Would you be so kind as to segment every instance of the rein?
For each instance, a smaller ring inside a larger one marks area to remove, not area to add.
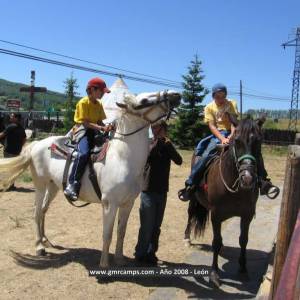
[[[150,121],[141,127],[129,133],[123,133],[115,131],[115,133],[120,135],[123,136],[129,136],[134,134],[142,130],[148,126],[150,125],[148,124],[152,124],[163,118],[167,116],[167,114],[163,114],[163,115],[159,117],[152,121]]]
[[[222,182],[228,191],[232,193],[237,193],[239,189],[239,177],[237,178],[232,187],[231,189],[227,184],[223,175],[222,168],[222,158],[224,153],[224,149],[223,148],[221,155],[220,154],[219,171]],[[237,185],[238,183],[238,185],[235,190],[235,186]]]
[[[240,183],[240,176],[236,179],[232,187],[230,188],[227,184],[223,175],[222,168],[222,158],[224,155],[224,149],[223,149],[220,156],[219,171],[222,182],[228,191],[232,193],[236,193],[239,191]],[[256,161],[255,157],[249,154],[246,154],[239,157],[237,157],[235,147],[233,144],[233,151],[235,163],[236,168],[239,173],[240,163],[240,162],[244,160],[244,159],[248,159],[254,162],[256,162]]]
[[[163,94],[163,98],[161,101],[159,91],[157,97],[159,98],[158,100],[150,104],[143,104],[136,107],[135,108],[137,111],[146,107],[150,107],[149,109],[142,114],[137,113],[127,110],[125,111],[129,114],[137,117],[142,119],[146,121],[146,124],[139,128],[129,133],[123,133],[116,131],[114,132],[122,136],[129,136],[139,132],[151,124],[155,123],[161,119],[166,117],[167,120],[171,114],[170,103],[166,96],[166,93]],[[157,105],[162,109],[163,113],[163,114],[154,120],[151,120],[148,116],[148,115],[153,109],[157,107]]]

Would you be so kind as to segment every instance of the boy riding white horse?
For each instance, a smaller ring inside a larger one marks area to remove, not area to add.
[[[149,148],[148,132],[150,124],[168,116],[173,108],[180,104],[181,94],[175,91],[160,91],[162,92],[144,93],[135,96],[129,93],[120,98],[121,103],[116,103],[121,109],[121,115],[116,121],[116,129],[112,138],[109,142],[109,148],[104,159],[93,164],[97,181],[103,197],[100,200],[94,189],[87,169],[81,179],[81,186],[79,194],[79,200],[89,203],[101,203],[103,210],[103,244],[100,262],[100,267],[109,267],[109,250],[116,216],[118,216],[117,227],[117,239],[115,253],[115,263],[124,264],[123,245],[128,218],[135,199],[141,191],[141,176],[147,159]],[[52,246],[45,233],[45,216],[51,203],[59,190],[63,188],[63,176],[66,163],[65,159],[51,152],[51,144],[67,141],[68,137],[52,137],[29,144],[19,156],[15,158],[0,159],[0,188],[6,189],[26,168],[30,166],[33,181],[35,188],[35,212],[34,216],[36,227],[36,255],[42,255],[46,253],[45,248]]]
[[[106,87],[106,83],[100,78],[93,78],[88,83],[86,90],[88,96],[84,97],[77,103],[74,117],[75,125],[73,129],[73,135],[76,141],[77,155],[73,165],[69,179],[69,183],[64,192],[65,196],[72,201],[77,201],[81,184],[81,180],[88,162],[90,151],[94,145],[94,139],[97,132],[102,131],[109,132],[114,128],[109,125],[105,126],[103,122],[106,117],[102,104],[98,99],[101,99],[105,93],[110,93],[110,90]]]

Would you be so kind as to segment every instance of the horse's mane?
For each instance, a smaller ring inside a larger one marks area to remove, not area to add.
[[[134,105],[135,103],[136,105],[136,96],[130,93],[126,93],[124,96],[124,103],[130,106],[130,107]]]
[[[246,118],[241,120],[236,128],[235,133],[235,137],[237,137],[241,140],[246,144],[250,143],[249,142],[249,138],[252,134],[256,140],[261,140],[262,136],[261,128],[258,124],[257,122],[250,118]]]

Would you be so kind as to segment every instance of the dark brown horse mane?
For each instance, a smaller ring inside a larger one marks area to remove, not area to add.
[[[242,141],[247,145],[249,144],[250,140],[249,140],[252,135],[252,139],[257,141],[261,141],[262,137],[262,133],[261,128],[262,123],[260,123],[260,119],[254,121],[252,118],[247,117],[247,118],[241,120],[236,128],[234,135],[234,138],[237,138]]]

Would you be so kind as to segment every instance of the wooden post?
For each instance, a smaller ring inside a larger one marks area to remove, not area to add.
[[[279,300],[286,299],[284,300],[295,299],[299,299],[300,293],[300,267],[299,269],[300,263],[300,246],[299,248],[300,240],[300,213],[299,211],[296,223],[293,233],[285,262],[283,267],[282,272],[274,300]]]
[[[36,92],[44,93],[48,91],[47,90],[45,87],[35,87],[35,70],[31,71],[31,83],[30,87],[22,87],[20,88],[20,92],[29,92],[30,97],[29,110],[32,110],[34,107],[34,96]]]
[[[283,266],[287,253],[289,245],[296,221],[298,212],[300,205],[300,146],[296,145],[290,145],[288,149],[288,155],[287,159],[285,176],[280,214],[277,237],[272,281],[269,299],[273,299],[277,288]]]

